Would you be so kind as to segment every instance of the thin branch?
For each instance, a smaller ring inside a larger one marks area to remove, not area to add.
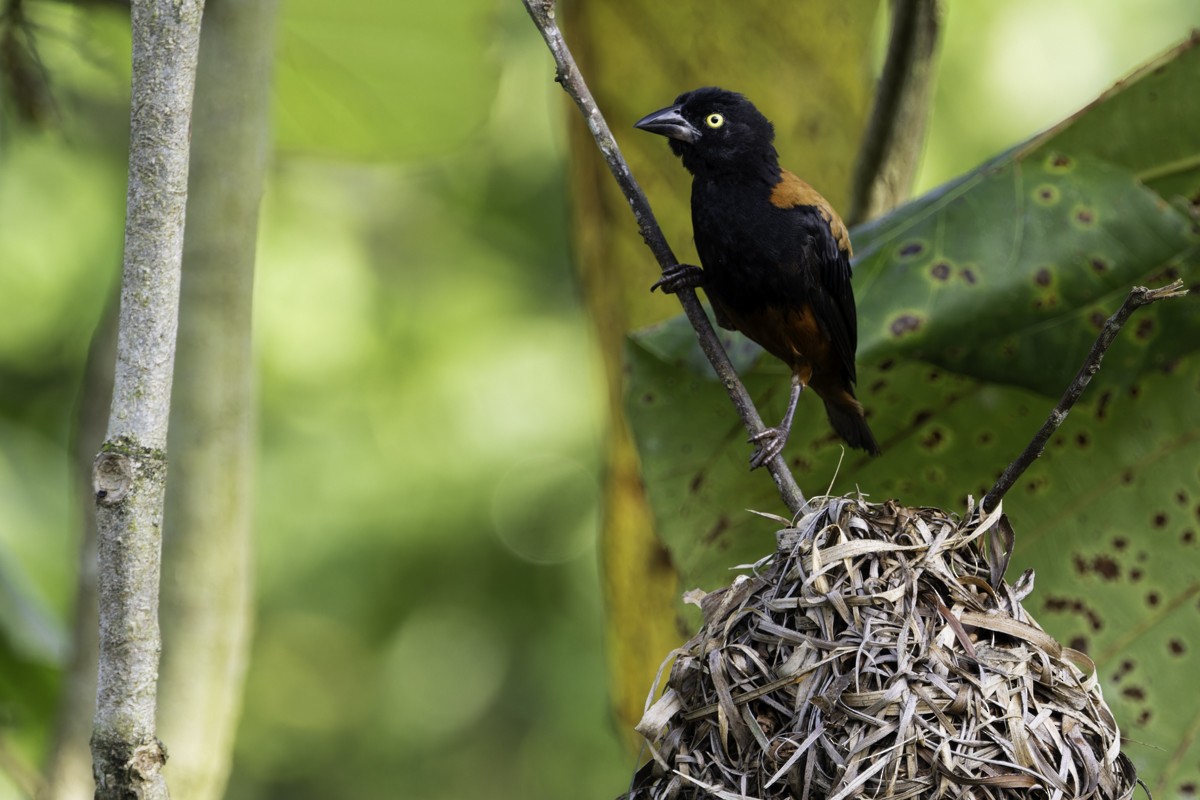
[[[664,271],[677,265],[677,261],[658,224],[643,192],[631,173],[609,128],[595,102],[556,23],[554,0],[523,0],[525,7],[549,47],[557,68],[556,80],[577,104],[609,168],[629,203],[643,239]],[[688,319],[695,330],[701,347],[751,435],[762,432],[765,427],[748,393],[738,377],[694,291],[686,288],[676,294]],[[806,505],[805,499],[781,454],[766,464],[784,502],[793,514],[798,514]]]
[[[157,682],[161,644],[158,618],[163,506],[166,487],[166,445],[176,340],[189,157],[188,146],[203,0],[135,0],[132,5],[132,72],[129,177],[115,379],[107,435],[92,469],[97,511],[99,654],[96,708],[91,744],[97,800],[136,797],[145,800],[165,800],[169,794],[161,771],[167,755],[156,735]]]
[[[877,86],[870,119],[857,159],[851,190],[851,202],[847,222],[852,226],[877,216],[896,206],[908,196],[923,143],[935,78],[934,61],[938,44],[942,13],[939,0],[891,0],[891,33],[885,62]]]
[[[1160,300],[1184,296],[1188,293],[1180,279],[1168,285],[1155,289],[1134,287],[1118,311],[1106,321],[1085,362],[1047,419],[1020,455],[1007,467],[981,503],[980,509],[994,509],[1023,473],[1042,453],[1048,441],[1062,424],[1092,378],[1099,369],[1102,358],[1135,310]]]

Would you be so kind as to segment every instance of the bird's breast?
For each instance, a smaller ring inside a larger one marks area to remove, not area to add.
[[[782,302],[785,296],[796,294],[795,277],[787,267],[797,262],[788,252],[794,247],[790,240],[793,230],[785,210],[773,206],[769,201],[769,187],[750,187],[701,184],[693,187],[693,232],[698,255],[707,274],[706,286],[710,295],[727,306],[747,310],[765,303]]]

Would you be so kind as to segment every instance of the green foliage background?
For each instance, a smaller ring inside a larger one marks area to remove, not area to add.
[[[568,257],[562,102],[541,43],[518,4],[477,0],[441,3],[293,0],[282,5],[276,120],[278,152],[266,195],[256,292],[261,405],[257,632],[230,797],[546,797],[616,795],[633,765],[609,724],[594,540],[604,393]],[[49,729],[69,624],[78,534],[69,478],[69,440],[87,346],[118,274],[124,201],[127,44],[120,15],[36,2],[30,8],[49,35],[39,40],[59,109],[57,130],[33,133],[6,116],[0,129],[0,751],[37,765]],[[1190,1],[951,3],[923,186],[937,185],[1059,119],[1200,23],[1200,12]],[[1158,503],[1164,488],[1136,482],[1118,489],[1098,482],[1094,502]],[[1153,421],[1157,377],[1144,385],[1141,414]],[[0,768],[0,798],[16,796]],[[622,138],[632,120],[610,120]],[[1163,581],[1182,567],[1163,564]]]

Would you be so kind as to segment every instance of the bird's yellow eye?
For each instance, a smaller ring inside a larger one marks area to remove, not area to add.
[[[714,129],[720,128],[724,123],[725,119],[720,113],[711,113],[704,120],[706,125],[711,128]]]

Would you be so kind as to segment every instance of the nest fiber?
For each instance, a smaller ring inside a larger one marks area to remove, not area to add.
[[[636,775],[629,800],[669,798],[791,798],[819,800],[854,798],[1131,798],[1136,778],[1132,763],[1120,752],[1118,728],[1102,697],[1092,661],[1046,634],[1020,604],[1034,586],[1031,572],[1010,585],[1003,580],[1013,535],[999,509],[983,517],[971,508],[963,521],[938,509],[867,503],[853,497],[822,499],[796,526],[780,532],[777,552],[728,587],[702,597],[703,627],[674,657],[666,689],[638,726],[654,757]]]

